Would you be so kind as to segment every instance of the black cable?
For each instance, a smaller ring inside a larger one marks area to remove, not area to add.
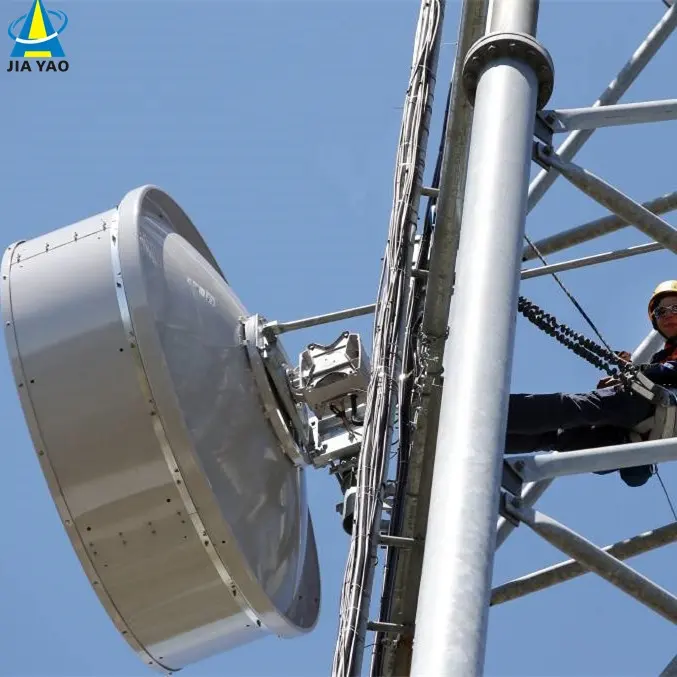
[[[537,327],[582,358],[611,377],[617,377],[627,387],[631,386],[630,380],[638,371],[636,366],[624,360],[619,356],[562,323],[534,303],[520,295],[517,308],[522,315]]]
[[[676,522],[677,522],[677,513],[671,499],[666,487],[660,474],[657,465],[655,469],[655,473],[660,483],[671,510]]]
[[[605,340],[593,322],[572,294],[568,290],[555,272],[550,273],[550,274],[567,296],[598,337],[604,346],[610,352],[614,352]],[[532,249],[544,265],[549,265],[539,250],[525,233],[524,237],[528,244]]]

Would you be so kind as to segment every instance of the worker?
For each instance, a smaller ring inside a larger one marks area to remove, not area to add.
[[[553,393],[549,394],[510,394],[505,453],[523,453],[535,451],[568,451],[629,443],[631,431],[636,425],[653,415],[655,406],[644,397],[623,387],[618,379],[609,377],[601,380],[595,390],[582,394]],[[677,387],[677,279],[658,284],[649,301],[648,312],[652,326],[666,339],[664,348],[653,355],[649,363],[637,365],[645,376],[656,384],[668,387]],[[646,483],[653,473],[653,465],[643,465],[619,470],[621,477],[628,486],[640,486]],[[628,362],[631,356],[626,352],[619,352],[620,358]]]

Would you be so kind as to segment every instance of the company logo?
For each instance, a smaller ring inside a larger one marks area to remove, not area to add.
[[[216,301],[215,297],[198,283],[187,276],[186,280],[189,285],[196,290],[198,294],[205,302],[211,306],[216,307]]]
[[[15,44],[10,56],[9,66],[6,72],[41,71],[64,72],[68,70],[70,64],[63,58],[65,55],[59,37],[65,29],[68,23],[68,16],[61,10],[46,10],[42,0],[34,0],[30,11],[11,22],[8,29],[8,34]]]

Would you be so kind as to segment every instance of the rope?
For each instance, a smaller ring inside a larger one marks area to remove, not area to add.
[[[576,308],[598,337],[603,345],[608,351],[613,352],[612,350],[599,331],[596,326],[577,300],[569,291],[555,272],[552,272],[551,275]],[[531,240],[525,233],[524,237],[528,244],[544,265],[548,265],[548,263],[535,244]]]
[[[664,493],[670,508],[676,522],[677,522],[677,513],[671,499],[666,487],[660,474],[657,465],[655,468],[655,474],[659,481]]]

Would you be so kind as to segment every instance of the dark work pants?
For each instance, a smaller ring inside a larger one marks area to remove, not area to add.
[[[526,453],[536,451],[566,451],[612,445],[628,442],[628,430],[653,414],[654,406],[640,395],[611,387],[582,394],[510,394],[505,453]],[[621,475],[626,483],[635,486],[646,483],[651,474],[651,466],[640,466],[621,470]]]
[[[544,394],[512,394],[510,398],[508,418],[508,433],[532,434],[545,433],[560,429],[564,430],[589,426],[614,426],[630,429],[646,418],[652,415],[653,405],[648,401],[635,393],[610,387],[582,394],[566,394],[562,393]]]

